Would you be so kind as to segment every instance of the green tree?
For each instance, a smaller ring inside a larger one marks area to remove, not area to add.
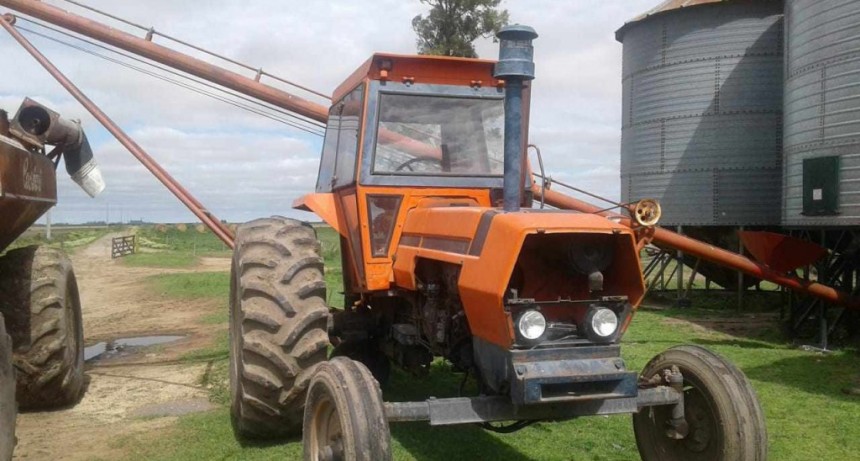
[[[453,56],[475,58],[477,56],[472,42],[479,37],[494,37],[496,32],[508,23],[509,15],[507,10],[499,10],[500,0],[419,0],[425,4],[430,5],[431,9],[426,15],[417,15],[411,23],[418,37],[417,42],[419,54]]]

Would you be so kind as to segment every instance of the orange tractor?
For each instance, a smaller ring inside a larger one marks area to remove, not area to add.
[[[500,61],[375,54],[336,90],[330,110],[316,190],[296,201],[295,208],[314,212],[340,233],[343,259],[345,310],[328,309],[319,242],[310,224],[284,218],[261,219],[238,227],[232,269],[230,320],[232,419],[239,437],[269,437],[302,432],[306,460],[390,460],[388,422],[425,420],[434,425],[481,423],[493,430],[515,430],[535,421],[630,412],[641,455],[646,460],[766,460],[766,430],[759,402],[744,375],[729,362],[700,347],[674,347],[654,358],[640,374],[629,370],[620,356],[620,340],[645,292],[638,254],[659,212],[655,203],[640,203],[632,215],[639,224],[629,227],[612,218],[569,211],[532,209],[525,153],[534,30],[514,25],[500,32]],[[379,386],[386,381],[391,361],[416,376],[424,375],[436,356],[478,379],[478,396],[395,403],[385,403]]]

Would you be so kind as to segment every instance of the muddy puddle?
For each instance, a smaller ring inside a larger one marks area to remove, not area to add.
[[[146,336],[125,338],[121,338],[105,342],[101,342],[85,348],[84,355],[85,361],[89,363],[131,355],[138,352],[142,349],[147,347],[172,343],[185,338],[187,336],[173,335],[160,335],[156,336]]]

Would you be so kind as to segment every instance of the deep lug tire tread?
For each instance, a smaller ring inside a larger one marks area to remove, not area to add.
[[[327,396],[333,400],[340,416],[343,438],[344,458],[353,461],[390,461],[392,457],[390,446],[390,431],[384,408],[380,386],[366,366],[346,357],[335,357],[319,367],[311,382],[307,397],[303,436],[304,460],[314,461],[312,441],[310,435],[313,422],[313,410],[316,400]]]
[[[13,340],[15,361],[25,365],[17,374],[17,398],[20,408],[28,410],[40,410],[60,408],[76,403],[84,391],[84,358],[82,316],[78,289],[71,262],[66,254],[59,250],[43,246],[31,246],[10,251],[0,259],[0,311],[5,315],[7,328]]]
[[[672,348],[654,357],[643,370],[642,376],[649,377],[673,365],[678,365],[685,377],[685,387],[691,379],[695,379],[708,389],[710,403],[716,410],[724,439],[717,458],[698,458],[689,452],[674,458],[675,454],[664,450],[663,445],[673,443],[663,434],[666,428],[652,419],[650,409],[646,408],[633,415],[634,432],[641,456],[644,461],[696,461],[700,459],[711,461],[767,461],[767,433],[763,412],[756,394],[745,375],[731,363],[701,346],[684,345]]]
[[[231,417],[235,433],[241,438],[268,439],[296,435],[301,429],[305,394],[311,376],[319,363],[325,360],[329,341],[327,332],[328,308],[325,302],[324,266],[314,228],[306,223],[280,217],[272,217],[246,223],[238,228],[231,273],[230,360],[232,398]]]

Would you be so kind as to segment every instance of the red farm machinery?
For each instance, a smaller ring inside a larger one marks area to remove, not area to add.
[[[78,401],[84,389],[84,349],[80,300],[74,272],[68,256],[61,251],[47,246],[28,246],[7,251],[0,258],[0,335],[0,459],[9,459],[14,445],[14,430],[16,403],[23,409],[51,409],[71,405]],[[4,250],[57,202],[56,169],[62,157],[71,178],[91,196],[98,195],[105,186],[88,141],[79,123],[66,120],[53,111],[27,98],[12,119],[0,109],[0,253]]]

